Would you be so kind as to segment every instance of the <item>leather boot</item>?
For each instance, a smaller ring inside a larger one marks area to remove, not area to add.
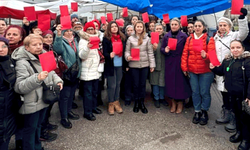
[[[173,113],[176,111],[177,104],[175,100],[174,99],[170,100],[172,101],[171,108],[170,112]]]
[[[180,114],[182,112],[183,108],[183,102],[181,101],[177,103],[177,107],[176,114]]]
[[[134,104],[133,112],[138,113],[139,111],[139,100],[137,99],[135,99]]]
[[[201,115],[199,124],[202,125],[206,125],[209,119],[208,116],[207,111],[203,110],[202,110],[202,115]]]
[[[108,108],[108,114],[110,115],[114,115],[114,102],[110,102]]]
[[[114,102],[113,102],[115,110],[116,110],[116,112],[120,114],[124,112],[123,111],[118,100]]]
[[[146,114],[147,112],[148,114],[148,111],[144,104],[144,100],[145,99],[141,98],[139,104],[139,108],[141,109],[142,113]]]
[[[238,150],[249,150],[250,148],[250,141],[244,140],[243,139],[238,147]]]
[[[233,143],[237,143],[241,141],[242,140],[242,136],[240,131],[238,131],[228,139],[230,140],[229,141]]]

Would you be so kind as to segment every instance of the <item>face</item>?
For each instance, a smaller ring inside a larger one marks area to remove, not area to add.
[[[22,37],[18,28],[11,28],[7,31],[6,36],[6,37],[9,41],[9,44],[16,44],[23,39],[22,38]]]
[[[94,21],[95,29],[98,30],[99,30],[99,27],[97,23],[95,22]]]
[[[68,31],[64,32],[64,36],[67,38],[71,38],[73,36],[73,32],[70,30],[66,30]]]
[[[201,22],[197,21],[194,25],[194,30],[197,35],[201,35],[205,27],[203,26]]]
[[[143,28],[143,24],[141,23],[137,23],[135,27],[135,32],[138,34],[142,34],[144,29]]]
[[[229,32],[230,28],[230,27],[227,23],[223,22],[220,22],[218,26],[219,26],[219,31],[222,35],[223,34],[227,32]]]
[[[138,18],[137,17],[133,17],[131,21],[131,22],[134,26],[135,24],[138,20]]]
[[[111,25],[111,33],[113,34],[117,34],[118,32],[118,26],[114,23],[112,24]]]
[[[7,26],[5,22],[6,21],[0,20],[0,34],[4,34],[5,30],[6,30]]]
[[[107,29],[108,22],[107,24],[107,21],[104,25],[103,23],[102,29],[105,30]]]
[[[78,22],[79,21],[78,18],[75,17],[71,19],[71,22]]]
[[[32,29],[32,32],[36,35],[41,35],[42,33],[42,31],[38,28],[34,28],[36,29]]]
[[[236,41],[235,41],[231,43],[230,47],[231,53],[232,53],[234,57],[238,57],[242,55],[244,51],[244,49],[240,42]]]
[[[94,34],[95,33],[95,29],[92,27],[88,27],[90,28],[87,28],[86,32],[89,34]]]
[[[150,31],[154,32],[155,27],[155,23],[150,23],[149,28]]]
[[[194,25],[190,23],[189,23],[187,27],[188,31],[189,34],[193,33],[194,29]]]
[[[127,29],[127,35],[130,36],[131,36],[134,31],[135,30],[131,27]]]
[[[171,25],[171,31],[175,32],[179,30],[180,28],[180,26],[178,22],[176,21],[171,21],[170,27]]]
[[[53,43],[53,36],[51,34],[47,34],[43,39],[45,44],[50,45]]]
[[[31,39],[29,46],[25,46],[26,50],[35,55],[37,55],[41,54],[41,53],[43,49],[43,44],[41,40],[39,39]]]
[[[163,27],[160,25],[159,25],[155,27],[155,32],[158,32],[160,36],[163,32]]]
[[[6,56],[8,53],[8,47],[4,42],[0,41],[0,56]]]

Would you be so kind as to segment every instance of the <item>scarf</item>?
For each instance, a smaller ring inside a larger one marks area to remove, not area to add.
[[[122,42],[120,36],[121,35],[118,35],[112,34],[111,40],[112,44],[114,42],[119,42],[122,46]],[[120,58],[123,54],[123,49],[117,54],[115,55],[118,55]]]
[[[68,41],[68,42],[72,42],[74,40],[74,36],[70,37],[72,38],[68,38],[64,36],[62,37]]]
[[[23,42],[20,42],[16,44],[9,44],[10,52],[11,55],[13,51],[17,48],[23,45]]]
[[[222,38],[228,35],[229,33],[230,32],[226,32],[223,34],[219,33],[219,31],[217,31],[217,35],[221,38]]]

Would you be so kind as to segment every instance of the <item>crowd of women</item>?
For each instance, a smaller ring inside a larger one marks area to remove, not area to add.
[[[247,10],[243,8],[238,19],[239,31],[232,32],[233,25],[230,19],[223,17],[218,20],[218,30],[214,37],[208,37],[205,21],[199,20],[189,22],[186,33],[182,31],[181,23],[178,18],[173,18],[170,22],[170,29],[166,30],[166,24],[152,20],[145,26],[144,22],[140,20],[138,16],[132,16],[131,21],[121,28],[115,20],[101,25],[96,19],[82,25],[75,14],[71,15],[72,23],[72,29],[63,29],[60,23],[60,16],[58,16],[53,27],[47,31],[41,31],[37,26],[37,22],[30,22],[24,17],[23,27],[15,25],[8,25],[4,19],[0,19],[0,113],[0,150],[7,150],[11,136],[15,134],[16,144],[16,149],[31,150],[42,150],[41,141],[54,141],[58,135],[49,132],[57,129],[57,125],[50,124],[49,117],[54,104],[47,104],[42,100],[43,94],[43,83],[58,85],[61,91],[58,103],[61,117],[61,125],[68,129],[72,128],[71,120],[77,120],[81,117],[72,111],[76,89],[79,88],[79,93],[83,98],[84,118],[91,121],[97,120],[94,114],[101,114],[102,110],[97,107],[102,104],[101,93],[105,77],[107,81],[108,103],[107,114],[123,113],[119,98],[124,99],[125,106],[130,106],[132,99],[134,103],[133,111],[137,114],[140,110],[144,114],[148,113],[145,103],[146,85],[147,78],[152,88],[152,94],[155,107],[159,108],[161,104],[167,105],[166,96],[170,105],[170,112],[180,114],[186,99],[193,103],[195,112],[191,122],[195,124],[206,125],[209,119],[208,114],[211,102],[210,88],[214,78],[223,98],[222,117],[215,121],[219,124],[227,124],[226,130],[236,133],[229,138],[232,143],[241,142],[238,148],[240,150],[250,150],[250,116],[243,111],[241,102],[250,99],[250,64],[249,53],[245,51],[242,42],[248,34]],[[58,67],[52,72],[42,71],[38,55],[53,50]],[[210,62],[208,52],[216,49],[217,56],[221,66],[215,66]],[[151,43],[151,32],[159,32],[159,43]],[[100,39],[99,48],[93,48],[90,38],[95,37]],[[169,44],[172,39],[177,39],[176,49],[172,49]],[[195,51],[195,44],[198,40],[203,48]],[[139,59],[135,59],[133,53],[139,49]],[[119,51],[115,50],[113,45],[119,45]]]

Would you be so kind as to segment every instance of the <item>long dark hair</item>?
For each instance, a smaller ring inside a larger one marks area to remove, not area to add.
[[[109,22],[106,31],[105,29],[104,37],[105,37],[110,40],[111,40],[112,35],[111,30],[111,26],[112,24],[116,24],[118,29],[117,34],[121,36],[119,37],[121,37],[122,41],[125,41],[126,37],[125,36],[120,30],[118,24],[114,21],[110,21],[112,22]]]
[[[204,29],[202,33],[206,33],[207,31],[207,26],[203,20],[198,19],[198,21],[197,19],[194,23],[194,26],[196,22],[199,22],[203,25]]]

